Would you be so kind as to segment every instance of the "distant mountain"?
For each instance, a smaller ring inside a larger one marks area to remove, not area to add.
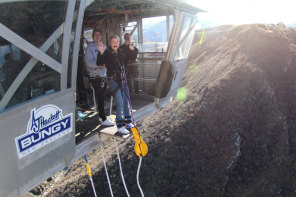
[[[216,23],[210,20],[200,20],[198,21],[199,29],[204,29],[214,27],[222,25],[217,23]]]
[[[166,22],[165,20],[158,23],[150,24],[144,24],[143,34],[144,42],[146,41],[161,42],[166,42],[167,40],[166,26]],[[199,21],[198,21],[197,25],[199,26],[198,29],[205,29],[219,26],[222,24],[219,24],[210,20],[204,19]]]
[[[290,27],[296,27],[296,23],[292,24],[288,24],[285,26]]]
[[[166,25],[166,21],[161,21],[161,22],[149,25],[145,25],[143,30],[143,34],[144,42],[146,41],[161,42],[166,42],[167,40]]]

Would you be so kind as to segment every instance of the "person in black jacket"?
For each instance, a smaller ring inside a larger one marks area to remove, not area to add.
[[[122,50],[119,47],[119,36],[114,35],[109,38],[109,47],[105,50],[103,46],[99,46],[99,52],[97,58],[97,65],[105,65],[107,69],[107,74],[109,82],[109,89],[111,94],[115,98],[116,104],[116,123],[118,130],[118,132],[124,135],[130,133],[125,127],[132,127],[131,121],[131,117],[129,111],[127,93],[127,87],[125,87],[125,81],[123,85],[124,78],[123,73],[124,59],[125,57]],[[122,114],[123,111],[123,116]]]
[[[127,74],[126,72],[128,86],[132,91],[132,87],[131,85],[133,81],[136,95],[138,92],[139,94],[138,84],[138,82],[137,78],[139,73],[138,68],[136,64],[137,63],[136,60],[138,54],[138,50],[133,44],[131,40],[131,35],[128,33],[127,32],[124,36],[124,38],[125,42],[120,47],[120,49],[122,49],[125,55],[124,63],[125,63]]]

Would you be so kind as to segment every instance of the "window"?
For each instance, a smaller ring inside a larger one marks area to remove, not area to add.
[[[64,22],[66,13],[67,5],[67,1],[57,1],[46,0],[42,1],[32,1],[22,2],[6,3],[2,3],[0,7],[0,22],[7,27],[23,38],[31,43],[36,47],[40,47],[51,34]]]
[[[167,32],[167,25],[166,16],[162,16],[158,17],[145,18],[142,20],[143,26],[143,46],[142,51],[145,52],[165,52],[167,48],[168,43]]]
[[[133,45],[137,47],[137,49],[139,45],[138,38],[139,40],[138,35],[138,23],[136,22],[127,22],[129,23],[125,23],[121,24],[121,40],[123,45],[124,40],[124,36],[127,32],[128,33],[132,35],[131,38]]]
[[[8,102],[3,109],[0,109],[0,111],[22,103],[43,95],[52,93],[60,90],[60,74],[56,71],[42,63],[34,61],[29,61],[32,57],[25,52],[11,44],[0,47],[0,71],[1,75],[0,80],[0,107],[3,103],[2,99],[5,97],[8,97]],[[18,85],[11,86],[14,81],[17,81]],[[11,92],[9,96],[7,93],[9,88]],[[24,73],[28,73],[27,75]]]
[[[54,92],[60,91],[60,82],[61,78],[59,68],[61,61],[63,37],[63,25],[65,18],[68,1],[55,1],[45,0],[43,1],[19,1],[11,3],[2,3],[0,9],[0,22],[5,26],[2,33],[12,31],[21,37],[20,42],[29,43],[36,47],[41,49],[44,53],[38,53],[34,59],[36,49],[28,47],[22,50],[22,43],[17,44],[13,37],[6,33],[5,35],[6,39],[0,36],[0,112],[15,106],[26,102],[43,95],[50,94]],[[47,65],[37,60],[41,58],[50,65]],[[76,28],[74,23],[73,28]],[[76,12],[78,8],[76,5]],[[71,67],[68,70],[71,71]]]
[[[174,22],[174,17],[175,16],[171,15],[169,17],[169,36],[171,34]]]
[[[187,58],[190,50],[192,41],[194,36],[195,30],[196,19],[188,16],[185,16],[183,20],[182,30],[180,35],[179,42],[175,57],[175,60]]]

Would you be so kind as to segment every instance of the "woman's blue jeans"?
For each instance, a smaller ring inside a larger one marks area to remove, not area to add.
[[[130,116],[130,114],[128,104],[128,100],[126,86],[125,88],[124,86],[122,90],[120,84],[114,80],[109,80],[109,89],[112,95],[115,100],[116,104],[116,120],[123,120],[125,116]],[[117,90],[116,91],[116,92],[113,91]],[[123,111],[123,115],[122,113]]]

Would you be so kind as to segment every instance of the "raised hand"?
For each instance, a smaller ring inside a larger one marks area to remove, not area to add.
[[[105,49],[104,45],[101,43],[99,46],[99,50],[101,55],[104,53]]]
[[[134,46],[131,44],[130,46],[129,44],[129,49],[133,51],[134,50]]]

